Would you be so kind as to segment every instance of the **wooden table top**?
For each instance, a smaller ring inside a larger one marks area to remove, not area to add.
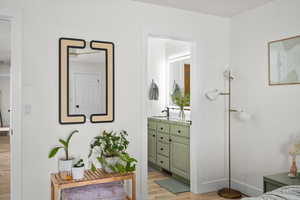
[[[107,173],[102,170],[103,169],[98,169],[95,171],[89,170],[85,170],[84,178],[79,180],[67,180],[65,179],[58,173],[51,174],[51,179],[54,185],[58,185],[61,188],[74,187],[79,186],[92,184],[103,183],[118,181],[130,179],[136,174],[132,173],[127,173],[123,174],[119,173]]]

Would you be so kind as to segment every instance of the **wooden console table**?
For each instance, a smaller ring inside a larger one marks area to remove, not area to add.
[[[52,174],[51,175],[51,200],[59,200],[58,197],[62,189],[64,189],[78,187],[96,184],[106,183],[120,181],[127,180],[131,180],[132,182],[132,191],[131,198],[127,196],[127,199],[132,200],[136,200],[136,177],[135,173],[128,173],[124,174],[116,173],[109,174],[100,169],[98,169],[94,172],[91,170],[86,170],[85,172],[84,179],[80,180],[66,180],[62,179],[60,175],[58,173]]]

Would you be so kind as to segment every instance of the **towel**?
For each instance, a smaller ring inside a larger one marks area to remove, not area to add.
[[[172,95],[170,96],[175,97],[181,95],[181,90],[179,86],[174,79],[173,88]]]
[[[150,87],[149,94],[149,100],[158,100],[159,98],[159,89],[157,84],[152,80]]]

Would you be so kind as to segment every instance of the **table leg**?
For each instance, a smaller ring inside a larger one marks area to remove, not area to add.
[[[137,175],[133,174],[132,179],[132,200],[136,200],[136,176]]]
[[[58,187],[56,187],[52,184],[51,189],[51,200],[58,200],[58,191],[60,191],[56,188]]]
[[[51,184],[51,200],[54,200],[54,186],[52,181]]]

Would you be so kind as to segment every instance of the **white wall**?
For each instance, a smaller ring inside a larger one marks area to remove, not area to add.
[[[145,184],[146,163],[144,159],[146,155],[146,128],[143,124],[142,109],[143,101],[142,96],[146,83],[144,75],[145,64],[143,52],[146,41],[144,36],[149,33],[187,39],[194,42],[197,65],[192,68],[192,104],[193,114],[192,139],[192,164],[197,167],[191,168],[194,174],[193,181],[198,183],[198,189],[194,186],[193,190],[199,192],[211,191],[222,185],[226,176],[225,165],[225,132],[223,112],[224,102],[220,101],[213,103],[207,101],[203,95],[207,88],[221,88],[223,84],[221,72],[229,62],[229,20],[207,15],[203,15],[190,12],[138,3],[127,0],[92,0],[88,1],[56,0],[52,1],[44,0],[27,0],[22,11],[23,28],[22,103],[30,105],[32,109],[30,114],[23,114],[22,129],[22,181],[22,196],[24,200],[30,199],[35,200],[50,199],[49,182],[49,173],[57,170],[57,160],[49,160],[47,156],[50,148],[57,143],[58,138],[67,136],[71,130],[77,129],[81,132],[74,137],[71,146],[71,152],[75,155],[87,155],[89,141],[104,128],[117,130],[124,129],[128,131],[131,143],[130,152],[139,159],[138,173],[138,183],[139,199],[141,199],[141,184],[143,180]],[[101,124],[67,125],[63,126],[58,123],[58,37],[75,37],[89,40],[93,39],[114,42],[116,46],[115,57],[116,103],[115,101],[116,117],[115,123]],[[4,10],[18,8],[21,4],[16,0],[3,3]]]
[[[166,40],[164,39],[157,38],[153,37],[149,37],[148,41],[147,60],[147,77],[148,95],[149,97],[149,92],[152,81],[153,80],[157,85],[159,89],[159,96],[158,100],[149,100],[148,98],[148,107],[147,105],[148,116],[156,116],[161,114],[161,111],[165,109],[166,103],[166,68]]]
[[[300,96],[300,89],[299,85],[282,86],[268,86],[268,58],[267,43],[271,41],[299,35],[300,31],[300,14],[299,9],[300,5],[300,1],[296,0],[278,0],[264,6],[232,18],[231,51],[231,58],[232,66],[237,77],[233,84],[233,105],[246,108],[249,112],[253,114],[253,119],[245,123],[241,123],[235,120],[232,123],[232,141],[233,177],[236,182],[236,186],[241,188],[243,192],[251,194],[261,193],[263,187],[263,175],[288,171],[290,164],[288,157],[288,149],[296,135],[300,135],[299,120],[300,106],[299,102]]]

